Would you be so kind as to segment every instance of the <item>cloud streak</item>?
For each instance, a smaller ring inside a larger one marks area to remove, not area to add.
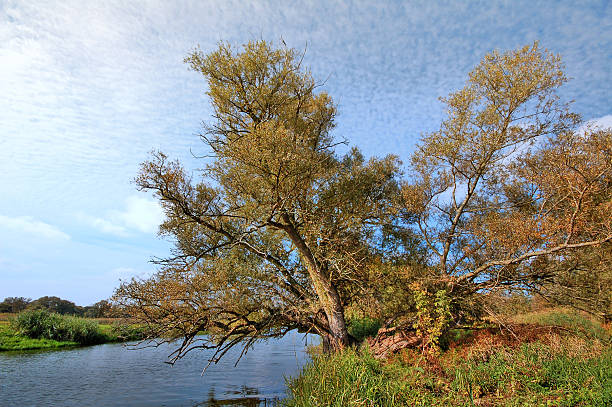
[[[149,199],[136,196],[130,196],[125,200],[125,209],[109,211],[106,217],[102,218],[89,216],[82,214],[79,217],[86,223],[103,233],[122,237],[126,237],[136,232],[148,234],[152,234],[156,232],[164,217],[163,212],[159,204],[155,201]]]
[[[51,224],[46,223],[29,216],[10,217],[2,215],[0,215],[0,229],[13,233],[23,233],[45,239],[61,241],[66,241],[70,240],[70,236]]]

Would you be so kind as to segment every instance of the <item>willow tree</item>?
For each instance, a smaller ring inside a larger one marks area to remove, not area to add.
[[[553,207],[546,205],[550,218],[548,229],[554,229],[563,234],[562,244],[574,247],[555,256],[549,255],[530,265],[530,274],[541,277],[531,282],[529,287],[553,302],[574,307],[590,313],[608,323],[612,318],[612,292],[609,287],[612,282],[612,190],[612,129],[589,128],[589,129],[557,138],[548,145],[521,161],[520,169],[525,178],[537,183],[550,195],[554,194],[559,204]],[[596,245],[589,245],[598,240],[603,243]]]
[[[114,300],[140,322],[150,327],[149,336],[169,339],[184,338],[173,360],[194,348],[214,348],[216,352],[211,360],[216,361],[235,344],[243,344],[245,349],[259,339],[278,336],[296,328],[321,335],[330,350],[343,348],[351,342],[343,310],[360,292],[365,274],[365,266],[379,249],[376,240],[389,216],[389,209],[398,192],[397,176],[398,164],[394,156],[366,161],[356,149],[341,157],[335,153],[337,142],[332,134],[336,109],[329,95],[320,90],[308,70],[302,67],[300,54],[288,48],[276,49],[264,41],[256,41],[237,51],[225,43],[207,55],[196,49],[185,61],[206,79],[214,117],[201,136],[211,155],[200,174],[192,176],[177,162],[158,152],[143,165],[136,184],[144,191],[154,191],[167,216],[160,230],[176,242],[172,257],[158,261],[159,269],[151,278],[123,283],[117,291]],[[209,333],[207,337],[195,337],[201,330]]]
[[[528,289],[539,282],[551,280],[550,269],[536,266],[538,261],[566,256],[572,251],[590,247],[595,248],[612,241],[612,223],[610,215],[612,166],[608,131],[577,131],[580,120],[558,96],[558,88],[567,81],[559,57],[539,48],[537,44],[506,53],[492,52],[470,73],[466,86],[444,99],[448,114],[438,131],[424,136],[412,158],[412,180],[403,186],[403,199],[415,222],[415,229],[430,250],[429,262],[432,268],[431,283],[438,290],[444,289],[456,298],[465,298],[499,289]]]

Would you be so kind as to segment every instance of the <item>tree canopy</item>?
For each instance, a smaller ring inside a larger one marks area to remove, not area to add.
[[[43,309],[60,314],[79,315],[82,313],[83,308],[68,300],[62,299],[56,296],[44,296],[32,301],[28,304],[27,308],[32,309]]]
[[[336,108],[328,94],[322,92],[308,70],[301,66],[301,55],[288,48],[276,49],[264,41],[248,42],[240,52],[225,44],[206,56],[196,49],[185,61],[205,77],[213,110],[213,119],[201,136],[211,154],[211,159],[197,177],[192,177],[177,161],[171,161],[162,153],[155,153],[150,161],[143,164],[137,183],[141,189],[155,192],[167,216],[160,230],[175,240],[174,256],[159,262],[160,269],[151,279],[123,284],[117,291],[116,300],[136,317],[153,328],[152,336],[185,338],[177,357],[194,347],[211,347],[217,350],[214,361],[232,346],[242,341],[247,346],[258,339],[281,335],[294,328],[322,335],[330,348],[337,349],[348,345],[351,340],[346,327],[344,309],[360,292],[367,264],[380,248],[377,240],[384,226],[392,221],[390,216],[398,191],[398,160],[395,156],[366,160],[356,148],[340,157],[334,151],[339,142],[332,135]],[[200,330],[210,333],[204,343],[193,341]]]
[[[417,328],[434,345],[440,333],[449,327],[448,315],[458,323],[464,310],[477,308],[478,298],[501,289],[554,294],[560,285],[581,284],[570,264],[593,265],[604,271],[610,256],[601,257],[612,241],[612,131],[581,126],[580,118],[559,97],[558,90],[567,80],[559,57],[535,45],[504,53],[492,52],[470,73],[465,87],[443,99],[448,113],[439,130],[423,137],[411,160],[408,176],[402,180],[397,156],[366,159],[355,147],[343,156],[335,151],[340,142],[332,135],[337,107],[302,65],[302,55],[287,47],[277,48],[264,41],[254,41],[237,50],[224,43],[208,55],[196,50],[184,60],[206,80],[213,113],[201,136],[209,154],[201,171],[193,173],[158,151],[142,167],[136,182],[140,189],[154,192],[167,216],[159,231],[176,243],[171,257],[156,261],[159,270],[149,279],[126,281],[116,291],[113,303],[149,328],[149,337],[166,341],[183,338],[171,361],[198,347],[216,349],[210,362],[217,362],[233,345],[242,344],[245,350],[257,340],[282,335],[293,328],[320,334],[328,350],[339,350],[351,343],[346,320],[347,309],[366,304],[385,318],[411,312]],[[582,301],[590,308],[610,303],[600,294],[596,301]],[[599,292],[590,284],[582,291],[591,297]],[[435,326],[425,327],[423,321],[435,321]],[[610,277],[602,271],[600,281]]]
[[[15,313],[19,312],[23,310],[30,304],[31,300],[30,298],[20,297],[6,297],[0,304],[0,312]]]
[[[443,121],[439,131],[425,135],[412,159],[413,178],[404,184],[402,192],[407,210],[413,215],[415,231],[428,246],[434,282],[462,296],[505,288],[525,289],[550,277],[549,271],[535,265],[543,258],[566,255],[567,251],[604,244],[612,239],[610,180],[612,175],[610,131],[578,131],[579,117],[569,111],[569,104],[561,102],[556,90],[568,80],[563,73],[560,58],[540,49],[537,44],[507,53],[492,52],[470,73],[466,87],[441,100],[447,105],[448,117]]]

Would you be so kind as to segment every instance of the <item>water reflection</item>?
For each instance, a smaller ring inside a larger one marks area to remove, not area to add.
[[[271,400],[255,398],[241,398],[235,399],[217,400],[213,398],[205,402],[194,406],[227,406],[240,407],[238,406],[247,407],[261,407],[276,406],[280,404],[280,399],[276,398]]]
[[[0,404],[10,406],[168,406],[274,406],[285,396],[285,377],[295,375],[307,360],[304,335],[293,332],[283,338],[260,343],[250,350],[236,368],[233,367],[241,349],[235,349],[216,365],[212,365],[204,376],[200,375],[209,355],[205,352],[192,352],[172,367],[163,363],[172,349],[167,346],[134,350],[129,350],[118,344],[108,344],[85,348],[48,352],[0,354]]]
[[[260,394],[260,390],[257,388],[245,386],[241,386],[240,390],[233,393],[237,396],[243,396],[241,397],[235,397],[220,399],[216,398],[212,387],[209,393],[209,399],[206,401],[198,404],[193,407],[211,406],[260,407],[276,406],[280,404],[281,399],[276,397],[268,399],[256,397]]]

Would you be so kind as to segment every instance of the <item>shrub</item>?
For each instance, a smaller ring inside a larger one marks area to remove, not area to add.
[[[14,328],[24,335],[36,339],[50,339],[58,341],[65,341],[76,342],[83,345],[87,345],[103,343],[107,340],[106,336],[101,332],[97,323],[76,317],[62,315],[54,313],[50,313],[46,310],[32,310],[20,313],[12,322]]]
[[[449,324],[451,315],[450,309],[451,301],[447,294],[446,290],[439,290],[432,294],[418,283],[413,283],[410,287],[413,292],[416,310],[416,320],[413,325],[418,335],[423,339],[422,346],[424,353],[437,354],[440,349],[440,338],[445,332]]]
[[[358,318],[354,317],[349,319],[348,324],[348,328],[349,332],[356,340],[361,342],[368,337],[375,336],[380,328],[381,324],[379,320],[368,317]]]

